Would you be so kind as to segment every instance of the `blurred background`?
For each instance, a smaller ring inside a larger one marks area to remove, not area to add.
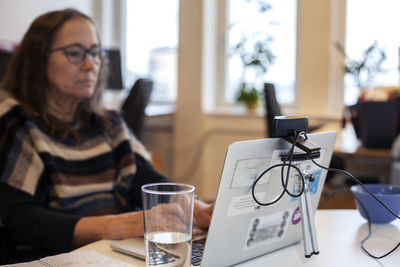
[[[393,144],[398,134],[398,117],[399,55],[400,39],[394,26],[400,23],[398,13],[400,2],[396,0],[313,0],[303,1],[251,0],[36,0],[0,0],[0,79],[3,74],[11,55],[34,18],[47,11],[69,7],[76,8],[92,17],[96,23],[101,36],[101,41],[109,56],[111,71],[108,88],[104,96],[104,103],[107,107],[119,110],[133,90],[135,82],[144,78],[152,81],[150,97],[142,101],[144,112],[140,121],[143,125],[136,134],[152,153],[155,166],[160,172],[176,181],[194,184],[198,195],[209,202],[215,199],[227,147],[234,141],[268,137],[267,109],[264,91],[265,83],[274,84],[275,101],[282,114],[308,115],[311,125],[317,125],[317,131],[334,130],[339,133],[334,155],[346,169],[368,183],[399,183],[396,148]],[[351,181],[339,175],[333,175],[327,182],[326,194],[338,187],[350,185]],[[342,198],[328,207],[354,207],[352,199]]]

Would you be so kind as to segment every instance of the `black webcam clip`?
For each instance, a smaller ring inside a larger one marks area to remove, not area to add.
[[[308,117],[294,116],[275,116],[273,122],[273,137],[280,137],[292,144],[297,137],[296,135],[302,132],[307,133],[308,131]],[[309,140],[304,135],[300,135],[295,145],[306,153],[293,153],[293,161],[298,161],[310,159],[319,158],[321,148]]]

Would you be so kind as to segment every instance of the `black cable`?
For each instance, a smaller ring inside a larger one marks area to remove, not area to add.
[[[295,133],[295,137],[293,140],[292,146],[291,147],[286,156],[284,162],[283,160],[283,165],[285,165],[288,158],[289,158],[289,162],[286,173],[286,180],[287,181],[283,182],[283,177],[284,167],[282,167],[281,172],[281,180],[282,186],[284,190],[289,196],[293,197],[297,197],[301,196],[302,193],[303,195],[304,189],[304,178],[301,179],[303,183],[302,182],[302,187],[300,191],[297,195],[295,194],[289,193],[291,192],[287,189],[287,185],[289,180],[290,172],[290,168],[292,165],[293,156],[293,152],[297,142],[299,141],[300,135],[299,133]]]
[[[387,256],[397,249],[400,245],[400,242],[392,249],[388,252],[380,256],[376,256],[370,253],[364,246],[364,244],[371,236],[372,235],[371,222],[369,214],[367,210],[363,204],[358,198],[357,196],[353,194],[353,195],[356,199],[360,205],[362,209],[363,209],[367,216],[368,226],[368,235],[360,242],[360,246],[361,248],[366,254],[375,259],[381,259]]]
[[[362,182],[350,173],[346,171],[339,169],[326,167],[321,165],[318,163],[312,158],[311,159],[312,162],[319,167],[328,171],[338,172],[346,175],[353,179],[358,184],[372,197],[389,212],[395,217],[395,218],[400,219],[400,217],[396,214],[388,207],[368,189]],[[379,256],[376,256],[372,254],[364,247],[364,243],[369,239],[372,234],[371,227],[371,222],[370,217],[365,207],[361,201],[359,200],[357,196],[353,194],[358,203],[367,215],[368,227],[368,235],[360,242],[360,246],[361,248],[366,254],[375,259],[380,259],[385,257],[390,254],[394,251],[400,246],[400,242],[391,250],[383,255]],[[335,194],[341,190],[339,189],[332,193],[328,200]],[[324,203],[325,204],[327,200],[325,200]]]
[[[275,168],[280,166],[283,168],[284,166],[288,166],[288,164],[284,165],[285,164],[276,164],[263,171],[258,177],[255,181],[252,186],[252,196],[255,202],[259,205],[263,206],[267,206],[271,205],[275,203],[281,199],[285,192],[285,189],[283,189],[281,193],[276,199],[272,201],[267,203],[263,203],[258,201],[255,196],[255,187],[258,182],[266,173]],[[305,185],[304,178],[300,170],[297,166],[293,165],[291,167],[295,168],[298,172],[300,175],[302,183],[302,189],[300,195],[304,192],[304,187]]]
[[[352,192],[346,187],[341,187],[334,190],[334,191],[328,194],[328,196],[324,197],[324,200],[318,205],[318,209],[320,209],[324,207],[328,201],[334,197],[338,192],[345,191]]]
[[[302,195],[304,191],[305,187],[305,181],[302,173],[298,167],[292,164],[293,152],[296,144],[300,136],[303,132],[299,133],[295,133],[295,137],[291,147],[286,155],[283,163],[274,165],[263,171],[257,178],[254,182],[252,186],[252,196],[255,202],[259,205],[264,206],[268,206],[273,204],[279,201],[283,196],[285,192],[289,195],[293,197],[298,197]],[[281,181],[283,189],[279,196],[274,200],[270,202],[264,203],[257,200],[255,196],[255,188],[260,179],[268,172],[277,167],[281,167]],[[290,174],[290,167],[295,168],[299,174],[300,179],[301,183],[301,188],[299,194],[293,194],[288,191],[287,186]],[[286,180],[284,180],[284,167],[286,166],[288,167],[287,171]],[[289,157],[289,162],[287,165],[286,163]]]
[[[304,131],[299,133],[295,133],[295,137],[291,147],[286,155],[283,163],[274,165],[263,171],[257,178],[254,182],[252,186],[252,196],[254,200],[258,205],[265,206],[271,205],[279,201],[283,196],[285,192],[293,197],[297,197],[301,196],[304,192],[305,181],[302,173],[298,167],[292,164],[293,154],[294,148],[300,137],[300,135],[303,135],[305,139],[309,139]],[[281,167],[281,181],[283,189],[279,196],[274,200],[270,202],[264,203],[257,200],[255,196],[255,187],[260,179],[268,172],[277,167]],[[351,174],[349,172],[339,169],[325,167],[316,162],[310,155],[308,155],[312,162],[317,166],[328,171],[339,172],[348,176],[352,178],[356,182],[371,196],[396,218],[400,219],[400,217],[396,214],[388,207],[367,188],[361,181]],[[400,245],[400,242],[392,249],[388,252],[380,256],[376,256],[372,254],[364,247],[364,243],[371,237],[372,233],[371,226],[371,222],[369,214],[367,210],[361,201],[353,194],[356,200],[366,214],[368,223],[368,235],[360,242],[360,246],[363,251],[369,256],[375,259],[381,259],[387,256],[397,249]],[[302,182],[302,187],[298,195],[292,194],[288,191],[287,186],[291,167],[295,168],[299,174]],[[327,196],[323,203],[319,205],[319,209],[321,207],[338,192],[344,190],[351,191],[348,189],[341,188],[336,190]],[[286,176],[286,180],[284,180],[284,168],[286,165],[288,167]],[[289,162],[287,165],[286,163],[289,158]]]
[[[354,176],[348,172],[340,169],[331,168],[325,167],[319,164],[313,159],[311,159],[314,164],[321,168],[326,170],[335,172],[339,172],[346,175],[350,177],[356,182],[371,196],[380,204],[389,212],[395,217],[398,219],[400,219],[400,217],[396,214],[388,207],[378,198],[358,179]]]
[[[363,251],[369,256],[375,259],[381,259],[387,256],[397,249],[400,245],[400,242],[392,249],[388,252],[380,256],[376,256],[372,254],[364,247],[364,243],[371,237],[372,233],[372,229],[371,220],[369,214],[367,210],[363,204],[357,196],[353,194],[354,197],[366,215],[368,224],[368,233],[366,237],[360,242],[360,246]],[[352,192],[346,187],[342,187],[337,189],[330,193],[318,207],[319,208],[323,207],[327,202],[331,199],[339,192],[343,191]],[[327,168],[330,169],[334,169],[332,168]]]
[[[304,134],[306,133],[302,131],[303,132],[295,132],[295,137],[292,143],[291,149],[290,150],[286,156],[284,161],[284,165],[285,164],[289,155],[290,155],[289,165],[288,166],[286,179],[286,183],[284,185],[283,180],[283,171],[284,167],[282,167],[281,172],[281,181],[285,192],[292,197],[296,197],[295,198],[299,197],[303,194],[304,190],[304,178],[301,174],[302,187],[299,193],[298,194],[294,194],[290,193],[287,189],[287,185],[290,174],[290,167],[295,165],[292,165],[293,153],[295,147],[297,142],[298,142],[301,135],[304,135],[306,139],[308,137]]]

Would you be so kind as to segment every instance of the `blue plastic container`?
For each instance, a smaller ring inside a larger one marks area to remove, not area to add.
[[[391,222],[396,218],[371,196],[359,185],[355,185],[351,187],[351,191],[356,198],[355,199],[356,206],[362,216],[367,220],[367,216],[364,210],[358,201],[362,202],[368,213],[370,217],[371,223],[378,223],[382,224]],[[400,213],[400,186],[391,185],[385,184],[365,184],[368,190],[370,191],[378,198],[396,214],[399,215]]]

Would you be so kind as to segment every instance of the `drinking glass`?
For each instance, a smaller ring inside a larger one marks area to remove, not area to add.
[[[191,185],[176,183],[156,183],[154,184],[147,184],[142,186],[142,193],[145,237],[146,257],[146,266],[155,266],[159,265],[170,266],[190,266],[191,262],[192,233],[194,193],[195,187]]]

